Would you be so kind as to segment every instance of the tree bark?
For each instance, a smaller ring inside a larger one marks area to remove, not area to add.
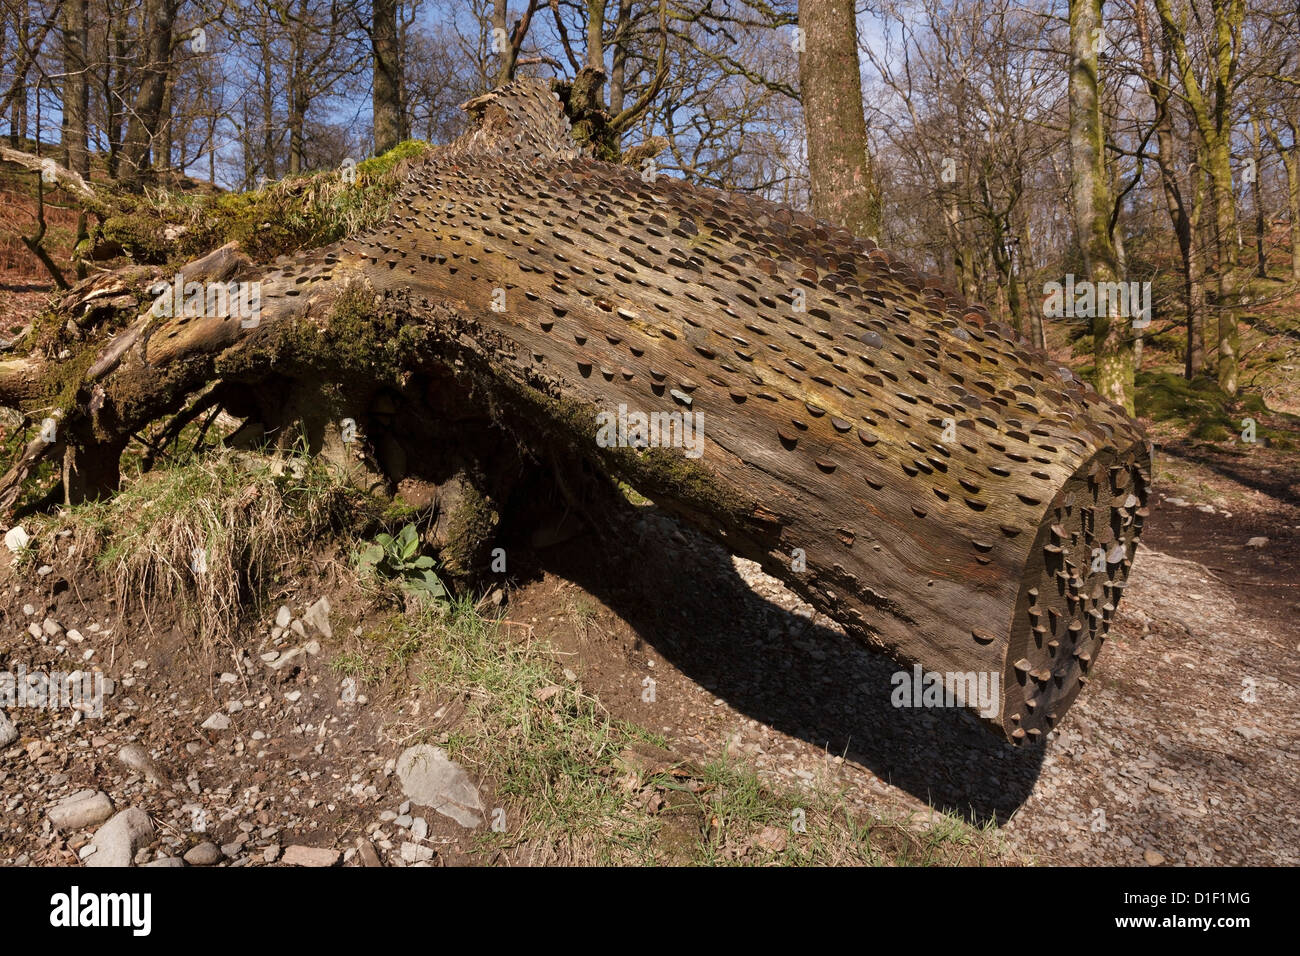
[[[397,0],[374,0],[371,37],[373,64],[373,94],[372,98],[375,153],[382,154],[407,138],[404,128],[401,94],[401,82],[402,70],[398,40],[397,17]]]
[[[62,106],[65,120],[64,131],[64,163],[71,170],[86,178],[90,176],[88,141],[89,88],[87,56],[88,40],[88,0],[65,0],[65,19],[63,43],[64,80]]]
[[[1071,181],[1080,246],[1093,288],[1111,288],[1122,279],[1122,268],[1110,225],[1113,201],[1105,159],[1105,139],[1101,112],[1098,38],[1102,35],[1101,0],[1071,0],[1069,7],[1071,61],[1069,81],[1070,119]],[[1095,363],[1095,382],[1099,393],[1132,413],[1135,371],[1132,341],[1127,319],[1114,309],[1115,299],[1097,296],[1092,322]]]
[[[804,0],[799,11],[804,47],[799,56],[799,74],[807,137],[812,211],[815,216],[841,224],[860,237],[879,237],[881,221],[880,198],[871,167],[862,98],[854,0]]]
[[[861,639],[929,672],[991,675],[999,684],[982,717],[1015,743],[1040,739],[1058,722],[1086,679],[1111,625],[1145,517],[1151,452],[1139,425],[986,313],[849,231],[765,201],[696,188],[668,176],[646,184],[637,170],[580,156],[552,92],[525,80],[469,102],[478,124],[459,140],[408,166],[386,225],[262,268],[227,246],[180,270],[187,282],[260,281],[261,310],[254,323],[203,305],[190,315],[144,315],[119,332],[94,339],[95,358],[52,359],[46,350],[0,362],[0,402],[28,407],[47,402],[69,361],[84,369],[59,432],[80,449],[108,444],[184,407],[215,382],[228,387],[241,417],[261,415],[276,428],[302,408],[322,449],[345,413],[369,430],[384,415],[393,425],[368,453],[389,475],[410,476],[432,425],[478,415],[448,448],[481,447],[454,471],[466,497],[501,498],[488,476],[510,471],[500,449],[525,447],[567,479],[589,474],[618,477],[763,566]],[[494,523],[452,557],[465,571],[485,570]],[[62,299],[65,310],[117,288],[99,275]],[[11,503],[39,448],[0,481],[0,505]],[[660,415],[676,431],[642,431],[633,415]],[[112,485],[101,469],[95,487]]]

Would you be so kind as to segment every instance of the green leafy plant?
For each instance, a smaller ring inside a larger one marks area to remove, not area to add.
[[[423,593],[432,598],[439,599],[448,597],[448,591],[434,571],[435,561],[431,557],[418,554],[420,543],[415,524],[406,524],[395,537],[384,533],[377,535],[374,543],[366,547],[359,555],[358,563],[362,572],[371,571],[388,579],[400,579],[404,587],[410,591]]]

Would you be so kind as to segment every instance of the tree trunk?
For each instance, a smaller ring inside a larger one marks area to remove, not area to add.
[[[609,86],[609,112],[613,115],[618,115],[624,109],[626,76],[626,65],[628,56],[629,34],[631,29],[632,5],[631,0],[619,0],[615,34],[613,40]]]
[[[1154,0],[1189,110],[1205,148],[1205,167],[1209,180],[1209,200],[1213,217],[1208,224],[1212,241],[1209,258],[1214,273],[1215,307],[1218,316],[1215,360],[1220,387],[1229,395],[1237,394],[1240,348],[1234,275],[1237,264],[1236,208],[1231,165],[1232,108],[1230,100],[1235,78],[1244,5],[1236,0],[1211,3],[1213,19],[1210,31],[1211,80],[1216,95],[1209,103],[1201,89],[1198,71],[1188,50],[1182,23],[1175,17],[1169,0]]]
[[[27,52],[30,41],[30,17],[27,4],[23,3],[20,11],[15,16],[15,30],[17,41],[17,48],[15,52],[15,76],[10,121],[10,146],[16,149],[26,149],[24,140],[27,134],[28,108],[27,75],[31,66],[30,59]]]
[[[260,93],[262,112],[262,141],[261,145],[262,173],[268,180],[278,179],[278,167],[276,155],[275,122],[274,77],[270,41],[270,17],[263,20],[264,39],[260,47],[262,55]]]
[[[1293,280],[1300,280],[1300,142],[1297,138],[1300,133],[1300,129],[1290,120],[1284,124],[1290,135],[1290,143],[1284,143],[1275,128],[1266,121],[1265,130],[1271,143],[1281,159],[1286,177],[1288,204],[1291,258],[1291,271]]]
[[[1191,196],[1184,196],[1175,163],[1175,137],[1169,102],[1173,60],[1168,29],[1162,33],[1163,69],[1157,72],[1153,41],[1147,17],[1146,0],[1138,0],[1135,6],[1135,18],[1147,88],[1154,107],[1153,123],[1157,140],[1157,154],[1162,190],[1179,249],[1182,272],[1183,301],[1186,317],[1185,377],[1189,380],[1201,371],[1204,361],[1203,317],[1204,311],[1203,265],[1200,250],[1194,241],[1202,207],[1202,169],[1197,150],[1189,145],[1192,162],[1186,179]]]
[[[1300,281],[1300,143],[1286,151],[1283,157],[1287,177],[1292,275],[1293,280]]]
[[[171,70],[171,47],[177,0],[146,0],[142,35],[145,60],[136,94],[127,120],[123,156],[125,166],[122,177],[128,183],[139,184],[148,170],[150,152],[159,129],[159,121],[164,103],[167,80]]]
[[[1100,106],[1097,39],[1102,28],[1101,0],[1071,0],[1069,8],[1070,43],[1072,56],[1069,80],[1072,187],[1080,244],[1093,288],[1111,288],[1122,279],[1122,269],[1109,225],[1113,203],[1104,154],[1104,132]],[[1135,368],[1128,318],[1115,311],[1115,298],[1097,296],[1092,322],[1094,343],[1096,388],[1103,396],[1132,412]]]
[[[372,98],[375,153],[382,154],[395,146],[405,138],[400,90],[402,70],[399,54],[397,22],[397,0],[374,0],[371,38],[373,61],[373,94]]]
[[[63,110],[65,120],[64,131],[64,164],[84,178],[90,177],[88,141],[89,88],[86,52],[88,47],[88,0],[65,0],[65,20],[63,44],[64,55]]]
[[[79,447],[116,441],[182,406],[213,381],[228,389],[237,414],[283,427],[288,408],[314,409],[313,447],[327,447],[340,415],[385,432],[368,456],[406,477],[452,406],[477,415],[461,436],[482,444],[456,472],[470,499],[500,497],[482,471],[510,472],[500,449],[521,447],[576,483],[583,473],[617,477],[763,566],[861,639],[931,673],[989,676],[997,682],[981,716],[1015,742],[1043,739],[1078,693],[1110,628],[1146,514],[1151,452],[1139,425],[987,314],[849,231],[762,200],[697,188],[669,176],[645,184],[636,169],[582,158],[551,92],[526,80],[468,103],[479,123],[460,140],[407,167],[387,224],[259,271],[229,245],[180,270],[186,281],[260,280],[261,310],[253,323],[237,321],[230,310],[174,317],[146,315],[115,334],[95,338],[96,355],[54,360],[46,350],[0,364],[0,403],[34,406],[68,390],[59,375],[85,368],[62,430]],[[484,570],[495,530],[487,529],[452,556],[466,571]],[[127,278],[96,276],[62,300],[66,309],[121,285]],[[0,482],[0,505],[13,502],[32,455]]]
[[[1252,134],[1252,158],[1255,165],[1251,181],[1254,212],[1256,259],[1256,275],[1260,278],[1267,278],[1266,219],[1262,199],[1262,191],[1261,187],[1263,156],[1259,117],[1252,117],[1250,122]]]
[[[109,142],[109,153],[107,161],[108,176],[113,179],[119,178],[123,133],[123,111],[118,102],[118,87],[126,88],[123,79],[126,51],[125,28],[120,20],[115,20],[105,32],[105,63],[103,93],[106,113],[106,132]]]
[[[292,85],[289,92],[290,102],[287,120],[289,135],[289,149],[288,174],[297,175],[305,170],[305,114],[311,102],[297,85]]]
[[[860,237],[879,237],[881,221],[880,198],[871,167],[863,107],[857,45],[855,5],[853,0],[806,0],[800,4],[799,23],[803,33],[803,48],[799,55],[799,75],[807,135],[811,206],[813,215],[842,225]]]
[[[1184,296],[1187,313],[1187,336],[1185,358],[1185,378],[1189,381],[1204,369],[1206,352],[1205,332],[1206,296],[1204,281],[1205,268],[1202,248],[1195,240],[1194,232],[1199,221],[1202,202],[1199,194],[1196,199],[1186,245],[1180,246],[1184,275]],[[1199,193],[1200,188],[1198,183],[1195,187]]]
[[[492,15],[493,47],[499,54],[497,77],[498,85],[508,84],[514,78],[520,50],[527,35],[532,15],[540,0],[529,0],[514,30],[510,30],[507,18],[508,12],[508,0],[494,0]]]
[[[152,156],[153,169],[163,175],[172,169],[174,137],[173,102],[175,83],[175,75],[170,69],[164,85],[164,94],[155,136],[153,137]]]
[[[587,35],[586,66],[592,70],[605,71],[603,34],[604,26],[604,11],[607,0],[586,0],[587,23],[586,28]]]
[[[1029,282],[1029,277],[1031,272],[1032,252],[1029,221],[1026,215],[1020,221],[1018,236],[1021,259],[1020,264],[1020,271],[1023,290],[1022,294],[1031,328],[1030,340],[1033,345],[1045,352],[1047,347],[1043,311],[1040,302],[1032,293]]]

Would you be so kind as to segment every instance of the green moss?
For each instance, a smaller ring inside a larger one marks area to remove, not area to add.
[[[357,164],[355,179],[347,182],[339,169],[292,176],[250,192],[194,194],[170,190],[152,190],[143,194],[108,193],[104,209],[107,217],[94,236],[98,244],[115,244],[136,261],[153,264],[191,260],[233,240],[253,259],[266,261],[279,256],[325,245],[385,220],[402,179],[398,171],[402,162],[423,155],[430,147],[425,143],[408,139],[382,155]],[[164,238],[170,226],[180,238]]]
[[[617,481],[617,486],[620,494],[631,504],[637,506],[642,506],[650,504],[650,500],[645,497],[624,481]]]
[[[98,244],[118,245],[133,260],[144,263],[161,264],[167,262],[171,253],[172,243],[167,241],[154,210],[133,207],[116,211],[102,222],[97,231]]]
[[[404,525],[418,521],[425,514],[426,508],[414,506],[400,499],[384,499],[381,508],[375,518],[376,530],[382,530],[388,533],[393,534]],[[364,537],[374,537],[368,528]]]
[[[401,160],[420,157],[429,151],[430,145],[424,141],[411,139],[401,142],[383,154],[365,160],[357,166],[358,180],[377,181],[391,173]]]
[[[1143,372],[1137,378],[1136,410],[1139,415],[1155,422],[1177,426],[1193,439],[1209,442],[1226,441],[1242,434],[1242,421],[1248,417],[1256,419],[1256,440],[1280,448],[1290,447],[1292,442],[1286,433],[1263,425],[1259,420],[1262,416],[1272,414],[1261,395],[1254,392],[1241,392],[1235,399],[1224,393],[1215,379],[1208,375],[1199,375],[1190,381],[1175,372]]]
[[[385,385],[400,385],[406,367],[428,348],[429,331],[396,311],[386,308],[365,284],[353,283],[346,287],[335,301],[323,329],[306,322],[288,323],[216,362],[216,371],[224,376],[237,377],[242,374],[263,374],[267,367],[287,364],[308,367],[327,373],[360,377]]]
[[[402,161],[423,155],[430,147],[425,143],[408,139],[387,152],[357,165],[355,179],[349,183],[338,169],[288,178],[257,191],[219,196],[203,210],[203,228],[192,229],[182,244],[188,252],[195,255],[233,239],[254,258],[265,259],[325,245],[385,220],[402,180],[397,171]]]
[[[1144,372],[1137,377],[1136,409],[1138,414],[1157,422],[1173,422],[1192,430],[1199,427],[1217,425],[1226,430],[1234,424],[1230,415],[1230,399],[1219,387],[1217,382],[1206,376],[1199,376],[1190,381],[1173,372]]]
[[[88,347],[80,350],[67,360],[57,365],[49,376],[48,383],[51,394],[49,403],[58,408],[67,409],[71,408],[90,368],[96,360],[98,349]]]
[[[1231,436],[1228,428],[1218,422],[1202,421],[1191,430],[1191,437],[1201,440],[1211,442],[1225,441]]]
[[[686,458],[675,450],[663,448],[651,448],[640,451],[629,449],[615,449],[619,472],[628,476],[634,487],[644,490],[652,496],[665,494],[674,499],[686,502],[716,514],[734,514],[743,509],[741,503],[719,487],[711,474],[696,462]]]
[[[57,308],[57,298],[55,298],[33,319],[31,327],[23,344],[23,348],[33,351],[39,351],[46,354],[55,354],[66,340],[67,317],[60,314]]]

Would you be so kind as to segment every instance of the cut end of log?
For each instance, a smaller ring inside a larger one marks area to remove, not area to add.
[[[1046,509],[1027,559],[1004,657],[1002,712],[997,719],[1009,740],[1017,744],[1042,740],[1057,725],[1081,690],[1109,632],[1135,554],[1151,478],[1150,446],[1140,441],[1119,454],[1105,449],[1084,463],[1060,488]]]

